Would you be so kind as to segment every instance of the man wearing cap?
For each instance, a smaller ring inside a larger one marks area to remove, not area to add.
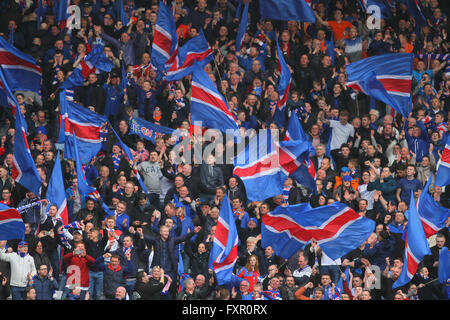
[[[22,241],[18,243],[18,248],[17,252],[12,252],[6,253],[4,249],[5,244],[0,242],[1,247],[0,248],[0,260],[2,260],[10,263],[11,267],[11,275],[10,284],[12,299],[15,300],[23,300],[24,298],[26,288],[34,275],[36,275],[36,268],[34,263],[34,259],[28,253],[28,242]]]
[[[123,101],[124,93],[121,87],[121,75],[117,72],[111,72],[107,79],[106,83],[103,84],[103,88],[105,92],[106,96],[105,110],[104,115],[110,119],[113,125],[117,123],[118,119],[115,117],[117,114]]]

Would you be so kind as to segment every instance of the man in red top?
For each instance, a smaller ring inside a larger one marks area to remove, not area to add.
[[[348,38],[349,29],[353,26],[350,22],[346,21],[343,20],[343,15],[341,10],[337,8],[334,12],[334,19],[336,20],[325,21],[320,18],[317,14],[318,13],[314,12],[319,23],[328,27],[332,29],[333,31],[334,37],[334,41],[340,40],[344,38]]]
[[[67,274],[66,285],[63,291],[62,300],[64,300],[66,295],[69,293],[71,285],[75,285],[81,287],[81,299],[84,300],[84,298],[89,289],[89,271],[90,267],[94,264],[95,260],[94,258],[86,254],[86,248],[84,243],[80,242],[81,243],[76,244],[74,251],[63,256],[63,260],[67,267]]]

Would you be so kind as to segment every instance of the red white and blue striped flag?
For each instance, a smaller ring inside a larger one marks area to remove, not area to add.
[[[419,264],[426,255],[431,255],[431,253],[423,227],[415,205],[413,192],[411,190],[408,221],[406,228],[406,238],[405,243],[406,243],[403,268],[399,277],[394,283],[392,287],[394,289],[405,285],[411,281],[417,271]]]
[[[222,202],[218,220],[213,244],[210,255],[209,262],[210,268],[214,270],[217,279],[218,285],[222,285],[231,281],[233,275],[232,272],[238,257],[238,234],[232,210],[227,195],[225,195]]]
[[[57,217],[61,219],[64,225],[68,225],[68,214],[67,201],[65,193],[64,182],[62,173],[60,156],[60,152],[58,151],[54,166],[50,178],[47,191],[46,196],[50,204],[54,204],[57,205],[58,209]]]
[[[263,216],[262,221],[262,248],[271,245],[276,254],[284,258],[288,259],[299,249],[312,239],[316,240],[324,252],[333,260],[338,259],[357,247],[373,233],[375,228],[375,221],[361,216],[352,209],[343,203],[336,202],[332,204],[312,209],[309,203],[303,203],[284,207],[280,206],[273,211]]]
[[[41,68],[36,63],[35,59],[30,56],[25,54],[2,38],[0,36],[0,65],[8,82],[8,86],[13,92],[20,90],[38,92],[41,86],[42,72]]]
[[[442,153],[441,159],[440,159],[438,163],[435,181],[435,185],[438,186],[445,186],[450,184],[450,134],[447,134],[445,147]]]
[[[84,150],[81,154],[82,163],[87,164],[98,152],[101,148],[102,144],[102,140],[101,135],[103,126],[107,121],[106,117],[100,115],[92,111],[73,102],[67,101],[64,89],[60,94],[60,104],[62,119],[61,128],[64,132],[65,140],[64,155],[66,159],[75,159],[74,146],[74,138],[76,137],[81,150]],[[75,135],[72,134],[74,130]]]
[[[17,209],[10,207],[4,204],[0,203],[0,240],[24,239],[25,233],[25,226],[21,216]]]

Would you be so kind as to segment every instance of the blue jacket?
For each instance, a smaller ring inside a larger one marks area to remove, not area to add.
[[[42,278],[36,274],[33,278],[33,283],[32,285],[36,292],[36,300],[53,300],[53,292],[58,289],[58,284],[57,282],[53,277],[51,281],[48,277]]]
[[[394,249],[395,244],[395,240],[391,237],[383,241],[377,242],[372,249],[369,244],[366,244],[365,249],[364,247],[363,255],[367,256],[372,264],[376,265],[382,270],[384,270],[386,266],[386,260],[385,262],[386,257],[390,257]]]
[[[126,278],[128,274],[132,273],[134,268],[131,260],[128,261],[126,266],[121,265],[114,271],[109,264],[105,265],[103,256],[101,256],[96,259],[94,264],[101,270],[103,271],[104,275],[104,293],[105,297],[112,300],[115,296],[116,289],[120,286],[125,286],[126,282]]]
[[[421,135],[418,137],[414,137],[408,134],[407,130],[408,126],[408,121],[406,121],[404,126],[405,136],[408,146],[409,150],[416,154],[416,161],[421,162],[424,155],[429,155],[430,140],[425,127],[422,121],[417,121],[416,124],[420,127],[421,131]]]

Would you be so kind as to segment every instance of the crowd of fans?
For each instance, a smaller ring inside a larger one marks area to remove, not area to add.
[[[260,202],[249,202],[243,182],[233,174],[233,165],[228,162],[217,163],[216,159],[235,145],[227,141],[217,143],[214,153],[201,164],[176,163],[171,135],[157,138],[154,144],[129,133],[129,119],[134,116],[166,127],[183,129],[192,137],[190,118],[191,75],[168,85],[149,65],[159,1],[125,0],[125,12],[133,4],[132,17],[127,25],[121,25],[118,0],[70,1],[81,8],[81,30],[58,27],[52,8],[55,1],[41,0],[48,8],[38,24],[36,12],[39,1],[5,0],[0,3],[1,35],[36,60],[43,70],[41,92],[14,92],[28,126],[27,139],[42,182],[40,198],[44,200],[59,145],[59,87],[92,48],[101,44],[115,67],[110,73],[91,73],[83,86],[74,88],[73,101],[108,118],[122,141],[132,149],[136,167],[130,167],[111,129],[101,152],[84,168],[88,184],[95,187],[113,214],[107,213],[98,201],[80,194],[73,161],[64,159],[62,165],[70,223],[79,222],[80,228],[67,228],[55,217],[59,208],[46,202],[22,211],[26,230],[24,240],[0,241],[0,299],[82,300],[93,299],[207,299],[256,300],[269,299],[267,291],[286,300],[446,299],[445,286],[436,281],[440,251],[449,242],[448,227],[429,240],[432,254],[422,261],[413,280],[406,286],[393,290],[392,285],[402,271],[405,243],[402,239],[411,192],[417,199],[421,192],[429,192],[440,206],[450,208],[450,189],[434,186],[424,190],[429,177],[434,181],[436,165],[442,155],[448,130],[450,81],[446,60],[435,60],[431,54],[448,54],[446,1],[428,0],[418,2],[429,25],[418,27],[400,0],[392,9],[392,18],[381,20],[381,29],[368,29],[366,15],[356,0],[312,1],[317,23],[260,20],[258,0],[249,0],[249,24],[241,51],[235,52],[235,39],[240,20],[236,14],[240,4],[238,0],[174,0],[179,47],[203,31],[215,58],[204,68],[227,101],[236,118],[242,134],[252,129],[278,128],[283,138],[286,128],[280,128],[272,121],[279,95],[276,90],[279,78],[276,55],[276,38],[293,77],[286,111],[289,116],[298,117],[315,150],[311,157],[317,173],[316,193],[288,177],[283,194]],[[376,221],[376,230],[366,241],[342,258],[332,261],[314,240],[288,260],[278,257],[271,247],[261,248],[261,217],[278,206],[309,202],[315,208],[335,201],[344,202],[361,215]],[[371,102],[369,97],[346,87],[346,65],[371,56],[395,52],[424,54],[423,59],[414,59],[412,111],[407,120],[379,101]],[[208,266],[222,200],[226,194],[230,200],[240,240],[233,284],[219,287],[214,272]],[[12,180],[14,117],[8,108],[0,108],[0,179],[1,203],[18,208],[36,202],[38,197]],[[127,70],[128,86],[121,92],[122,66]],[[136,169],[140,172],[148,192],[144,193],[136,178]],[[192,142],[204,148],[212,142],[194,138]],[[184,274],[178,275],[178,259],[183,261]],[[342,273],[348,266],[349,278]],[[343,291],[337,288],[342,279]]]

